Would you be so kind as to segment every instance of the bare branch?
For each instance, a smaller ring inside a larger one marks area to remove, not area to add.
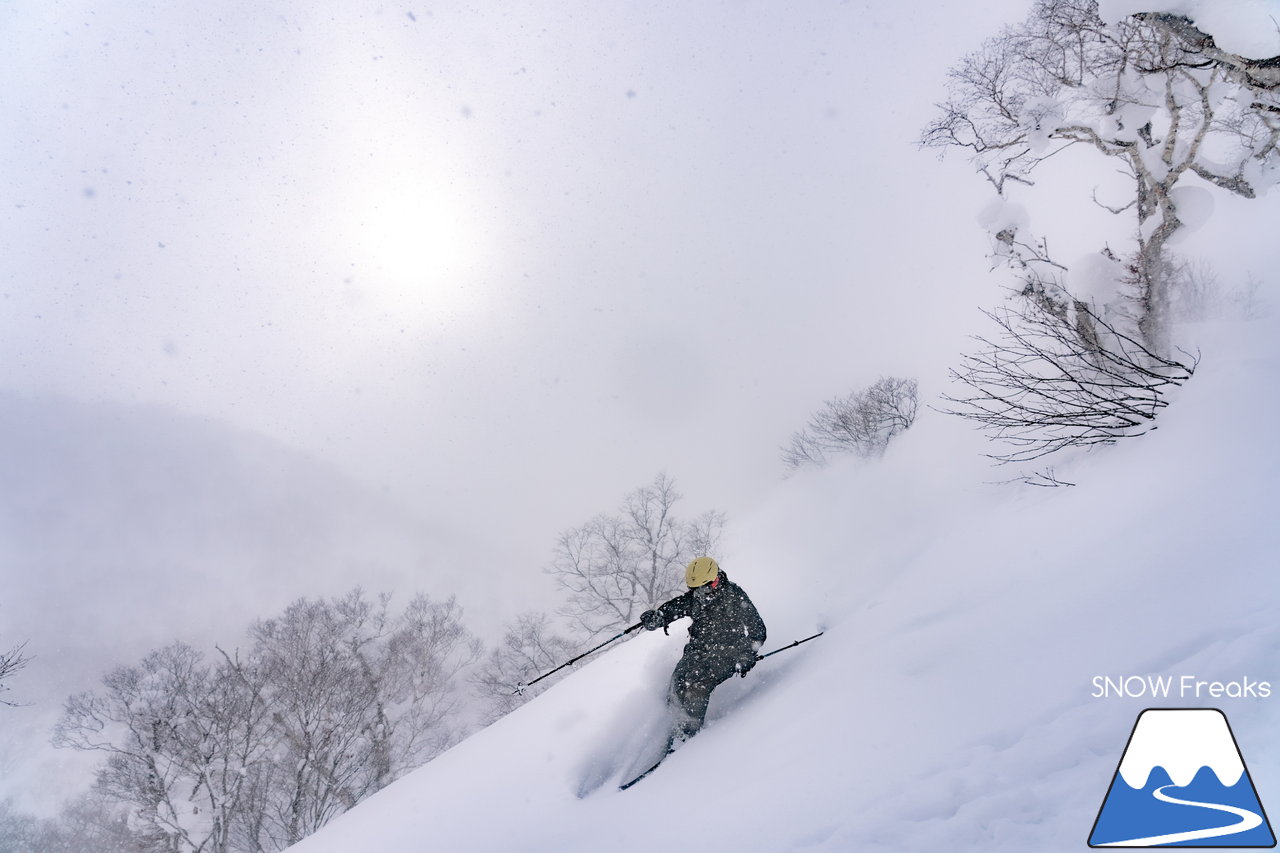
[[[517,695],[515,691],[517,686],[528,682],[571,658],[578,649],[571,640],[554,632],[548,617],[545,613],[526,613],[520,615],[507,629],[499,645],[491,651],[484,665],[471,679],[477,691],[490,705],[489,719],[494,721],[547,689],[563,676],[553,676]]]
[[[951,405],[941,410],[977,422],[992,440],[1012,448],[990,455],[1002,463],[1034,460],[1066,448],[1107,444],[1151,430],[1157,414],[1168,405],[1167,392],[1192,377],[1198,359],[1183,362],[1160,356],[1080,303],[1075,303],[1071,312],[1053,312],[1043,303],[1029,302],[1023,307],[985,313],[1001,330],[997,340],[978,339],[984,348],[976,354],[965,356],[962,368],[951,373],[967,393],[943,398]],[[1080,336],[1079,312],[1088,315],[1088,325],[1106,345],[1099,347]]]
[[[1092,195],[1092,199],[1095,204],[1113,214],[1119,215],[1132,208],[1137,204],[1137,200],[1133,199],[1123,206],[1119,207],[1114,207],[1106,204],[1098,200],[1096,187]]]
[[[551,564],[545,570],[571,595],[560,612],[589,638],[635,622],[641,612],[668,600],[681,584],[684,564],[695,557],[710,554],[716,549],[724,517],[718,513],[705,514],[692,522],[682,521],[672,510],[681,497],[672,478],[660,473],[653,483],[627,494],[617,515],[600,515],[580,527],[564,532],[556,541]]]
[[[1218,48],[1213,37],[1197,28],[1194,22],[1184,16],[1167,13],[1148,12],[1136,14],[1135,18],[1175,36],[1191,51],[1204,56],[1206,62],[1211,62],[1242,75],[1250,87],[1266,90],[1280,89],[1280,56],[1263,59],[1252,59],[1228,52]]]
[[[890,377],[883,377],[870,387],[827,401],[823,409],[814,414],[805,428],[793,435],[789,446],[783,450],[783,461],[791,471],[806,465],[824,466],[833,455],[848,454],[864,457],[876,457],[882,455],[891,440],[909,428],[914,421],[918,408],[917,384],[914,380]]]
[[[9,690],[5,683],[13,676],[22,670],[30,663],[30,659],[25,654],[26,643],[24,642],[13,648],[0,654],[0,693]],[[18,707],[18,703],[0,699],[0,705],[12,707]]]

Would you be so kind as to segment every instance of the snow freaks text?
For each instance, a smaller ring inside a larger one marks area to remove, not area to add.
[[[1182,699],[1269,699],[1273,693],[1271,683],[1246,677],[1230,681],[1205,680],[1192,675],[1172,676],[1146,675],[1131,675],[1127,676],[1095,676],[1092,680],[1092,698],[1099,699],[1113,698]]]

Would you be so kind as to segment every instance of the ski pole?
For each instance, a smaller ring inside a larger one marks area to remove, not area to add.
[[[522,695],[526,689],[558,671],[573,664],[609,644],[642,627],[641,622],[627,628],[616,635],[585,652],[571,659],[527,683],[519,683],[511,695]]]
[[[795,641],[789,645],[783,647],[763,655],[758,655],[757,660],[761,660],[784,651],[788,650],[822,636],[826,632],[818,632],[818,633],[800,640]]]

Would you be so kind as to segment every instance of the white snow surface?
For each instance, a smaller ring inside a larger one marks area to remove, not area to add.
[[[714,694],[706,729],[627,793],[617,789],[662,737],[664,685],[682,647],[680,631],[648,633],[597,657],[552,690],[366,801],[293,849],[298,853],[345,853],[352,850],[599,851],[1079,851],[1084,844],[1138,714],[1147,706],[1220,707],[1229,718],[1263,803],[1280,798],[1280,698],[1094,698],[1093,677],[1156,674],[1229,682],[1247,678],[1280,686],[1275,507],[1280,494],[1280,452],[1273,435],[1280,404],[1280,323],[1265,319],[1191,330],[1204,356],[1198,372],[1151,435],[1058,463],[1055,475],[1078,484],[1068,489],[994,483],[1013,472],[988,467],[969,424],[927,410],[879,463],[838,466],[790,478],[761,510],[730,528],[724,567],[752,596],[770,627],[769,650],[824,628],[825,637],[762,662],[748,678],[729,681]]]

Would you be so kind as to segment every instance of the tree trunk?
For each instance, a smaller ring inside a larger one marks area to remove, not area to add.
[[[1169,260],[1166,251],[1167,242],[1182,225],[1165,181],[1156,181],[1145,168],[1138,168],[1137,173],[1139,205],[1138,248],[1134,263],[1134,273],[1139,311],[1138,326],[1146,348],[1162,357],[1170,354],[1169,330],[1170,300]],[[1150,224],[1151,217],[1158,217],[1158,222],[1153,229]],[[1139,161],[1141,155],[1135,152],[1132,156]],[[1175,173],[1171,173],[1171,179],[1176,180]]]

